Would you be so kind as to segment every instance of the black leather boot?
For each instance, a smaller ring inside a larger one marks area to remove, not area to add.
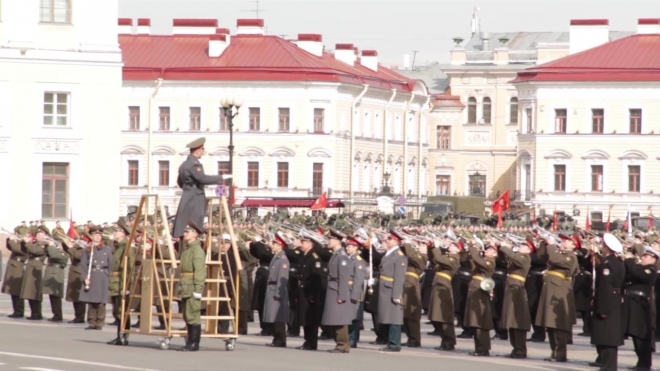
[[[185,342],[185,346],[182,348],[178,350],[180,351],[190,351],[191,349],[191,345],[193,340],[192,335],[192,325],[187,325],[186,328],[187,332],[187,336]]]
[[[201,338],[201,325],[193,325],[192,328],[192,332],[191,337],[192,335],[193,340],[191,344],[191,348],[190,351],[198,351]]]
[[[106,343],[109,345],[124,345],[123,342],[123,338],[121,332],[121,328],[120,321],[119,324],[117,326],[117,336],[115,339],[108,342]]]

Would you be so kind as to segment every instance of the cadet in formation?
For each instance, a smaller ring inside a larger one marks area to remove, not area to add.
[[[181,275],[178,290],[178,296],[183,300],[183,316],[187,329],[186,345],[180,351],[198,351],[201,338],[201,308],[205,282],[207,277],[206,266],[206,255],[198,238],[204,231],[191,220],[189,220],[187,225],[183,232],[183,251],[181,252],[180,267]]]

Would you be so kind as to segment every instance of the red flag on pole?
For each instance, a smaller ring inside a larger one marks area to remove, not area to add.
[[[605,226],[606,231],[609,232],[610,230],[610,215],[611,211],[612,210],[608,211],[608,217],[607,222]]]
[[[503,223],[502,216],[502,212],[500,212],[502,211],[498,212],[498,220],[497,227],[502,227]]]
[[[323,192],[322,194],[314,203],[310,208],[312,210],[316,210],[325,209],[327,206],[327,197],[326,192]]]
[[[493,202],[492,209],[493,213],[501,213],[509,209],[510,207],[510,195],[508,190],[503,193]]]
[[[591,224],[590,220],[589,211],[587,211],[587,213],[585,225],[585,230],[587,230],[587,231],[591,230]]]
[[[72,216],[72,211],[70,208],[70,223],[69,228],[67,234],[70,238],[76,238],[76,233]]]

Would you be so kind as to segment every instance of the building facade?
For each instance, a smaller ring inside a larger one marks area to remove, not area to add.
[[[218,26],[216,20],[173,20],[173,35],[150,35],[149,19],[120,19],[120,42],[124,57],[121,168],[121,208],[137,204],[142,194],[159,193],[171,212],[176,208],[180,190],[176,183],[177,169],[188,153],[185,145],[199,136],[205,136],[207,155],[201,159],[207,173],[232,173],[237,204],[249,197],[315,197],[326,191],[331,198],[342,198],[350,205],[351,200],[372,199],[382,188],[385,173],[390,174],[389,183],[399,195],[426,195],[429,180],[428,135],[429,94],[425,85],[379,65],[376,50],[359,50],[352,44],[336,44],[333,54],[326,51],[320,34],[300,34],[295,41],[264,34],[264,20],[238,20],[235,34]],[[244,101],[233,120],[233,170],[229,162],[230,126],[220,100],[238,96]]]
[[[56,1],[49,0],[35,1],[5,0],[0,3],[0,104],[0,166],[4,171],[5,181],[0,184],[0,207],[3,211],[0,222],[6,229],[12,229],[19,221],[45,219],[49,224],[59,220],[67,221],[71,216],[96,220],[111,220],[117,217],[117,205],[119,201],[119,165],[115,154],[120,150],[120,131],[116,129],[116,120],[121,108],[121,77],[122,59],[117,37],[118,2],[114,0],[99,0],[92,2],[80,0]]]
[[[520,72],[514,81],[520,106],[519,143],[516,164],[516,187],[519,203],[533,207],[536,215],[557,213],[573,215],[583,226],[588,215],[591,222],[602,222],[626,219],[629,211],[632,216],[646,216],[660,205],[660,19],[640,19],[638,33]],[[596,38],[605,36],[608,20],[588,20],[580,24]]]
[[[433,139],[430,144],[431,176],[434,182],[430,187],[436,195],[483,196],[492,199],[508,189],[514,197],[516,178],[516,158],[518,142],[518,131],[521,121],[519,92],[511,82],[519,72],[526,68],[545,63],[608,41],[608,38],[617,39],[629,34],[605,30],[605,38],[591,38],[587,31],[573,21],[569,32],[538,32],[490,33],[476,30],[467,42],[460,38],[453,39],[457,44],[451,51],[451,64],[439,66],[449,79],[449,88],[438,100],[438,105],[434,106],[430,118]]]

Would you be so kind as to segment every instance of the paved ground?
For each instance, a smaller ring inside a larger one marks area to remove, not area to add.
[[[302,338],[288,338],[288,349],[272,349],[262,345],[272,339],[249,335],[240,337],[234,351],[226,351],[222,339],[202,339],[203,351],[196,353],[182,353],[173,351],[183,345],[183,339],[174,338],[169,351],[158,350],[157,336],[131,335],[129,347],[107,346],[105,342],[114,338],[117,329],[107,326],[101,331],[84,331],[85,325],[53,324],[42,320],[36,323],[22,319],[15,320],[6,317],[11,313],[10,296],[0,294],[0,371],[17,370],[50,371],[130,370],[137,371],[198,371],[225,368],[232,371],[251,370],[285,371],[388,370],[398,370],[405,369],[417,371],[435,370],[487,371],[552,370],[590,370],[587,364],[596,357],[595,349],[589,343],[589,338],[574,336],[574,345],[569,346],[569,363],[562,365],[550,364],[541,360],[549,355],[549,343],[528,343],[529,360],[511,360],[501,357],[511,351],[508,341],[493,340],[492,357],[476,358],[466,355],[474,349],[472,340],[459,339],[456,352],[449,353],[432,350],[441,342],[439,338],[426,335],[431,329],[430,325],[423,325],[422,348],[406,349],[397,354],[378,352],[378,346],[368,345],[376,338],[371,331],[363,331],[358,349],[352,349],[350,354],[329,354],[323,351],[311,352],[292,349],[302,344]],[[625,346],[619,350],[619,365],[622,371],[636,362],[631,342],[627,341]],[[71,303],[65,303],[64,314],[66,321],[73,318]],[[334,347],[333,341],[320,341],[320,350],[328,350]],[[43,316],[50,317],[49,303],[46,297],[43,306]],[[257,323],[249,323],[249,334],[258,333],[259,327]],[[579,333],[580,325],[574,327],[574,334]],[[364,326],[371,329],[371,322],[367,321]],[[660,356],[654,356],[654,361],[660,363]],[[181,327],[184,323],[178,322],[175,327]]]

